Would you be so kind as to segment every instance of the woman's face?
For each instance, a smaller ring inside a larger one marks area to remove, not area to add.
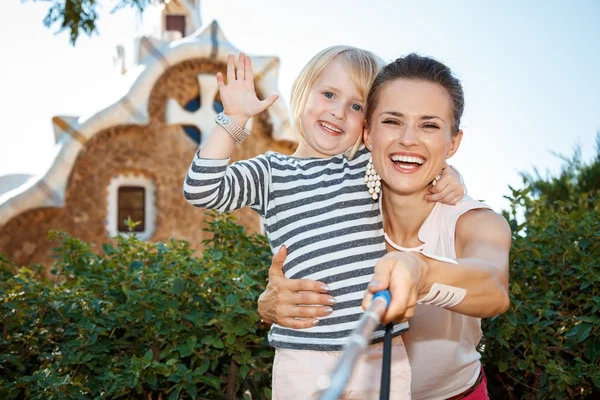
[[[445,89],[439,85],[431,82],[405,79],[399,79],[385,84],[380,91],[379,102],[371,117],[370,125],[365,129],[365,143],[371,151],[375,168],[384,182],[386,187],[399,194],[407,195],[424,190],[442,170],[445,160],[453,155],[458,148],[462,137],[462,131],[452,137],[453,116],[451,98]]]

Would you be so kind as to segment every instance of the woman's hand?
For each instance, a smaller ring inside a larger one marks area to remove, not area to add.
[[[230,54],[227,59],[227,84],[224,83],[223,73],[217,73],[217,80],[219,91],[225,114],[235,119],[246,120],[262,112],[274,103],[279,96],[273,95],[262,101],[258,99],[255,90],[251,59],[243,53],[240,53],[238,63],[237,74],[236,74],[234,62],[234,56]]]
[[[269,281],[266,289],[260,296],[258,302],[258,312],[265,323],[276,323],[280,326],[299,329],[315,326],[319,321],[316,317],[323,317],[331,314],[335,299],[325,293],[330,289],[326,285],[320,282],[306,279],[288,279],[284,277],[283,266],[287,253],[286,246],[282,246],[278,253],[273,256],[272,264],[269,270]]]
[[[437,179],[435,184],[429,185],[429,192],[425,197],[426,200],[430,202],[436,202],[438,201],[445,204],[454,205],[462,199],[466,193],[466,189],[464,186],[460,173],[453,167],[445,164],[439,179]]]
[[[387,310],[382,319],[382,323],[397,322],[405,322],[414,315],[418,297],[422,289],[421,285],[424,273],[426,258],[419,253],[409,252],[389,252],[376,263],[374,275],[365,294],[362,305],[363,309],[367,309],[371,302],[374,293],[382,290],[389,289],[391,293],[391,302]]]

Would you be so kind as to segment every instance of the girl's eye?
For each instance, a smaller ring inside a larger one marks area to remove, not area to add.
[[[357,104],[353,104],[352,103],[351,108],[356,111],[361,111],[363,110],[362,106],[361,106]]]
[[[424,125],[424,128],[427,129],[439,129],[439,127],[437,125],[433,124],[428,124]]]
[[[324,91],[324,96],[329,99],[332,99],[334,96],[332,92],[327,92],[329,91],[325,92]]]
[[[387,119],[382,122],[384,124],[399,125],[399,122],[395,120],[391,119]]]

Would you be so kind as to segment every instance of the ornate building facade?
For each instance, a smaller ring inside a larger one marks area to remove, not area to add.
[[[63,230],[88,242],[100,244],[119,234],[126,234],[128,229],[124,221],[127,217],[140,222],[135,232],[144,240],[163,241],[172,238],[188,240],[195,249],[200,249],[207,218],[203,210],[193,209],[182,196],[182,184],[194,153],[210,134],[216,114],[222,110],[215,76],[218,71],[225,73],[227,54],[240,52],[225,37],[216,21],[201,27],[197,3],[193,0],[173,0],[147,13],[154,16],[152,33],[136,38],[131,65],[126,66],[124,47],[118,46],[115,62],[119,71],[129,82],[124,95],[116,94],[114,103],[86,118],[57,116],[53,117],[56,153],[53,163],[47,170],[36,176],[17,175],[0,177],[0,251],[19,264],[50,263],[53,244],[46,240],[49,229]],[[274,105],[249,123],[250,137],[232,154],[232,161],[249,158],[270,150],[291,154],[297,143],[289,122],[287,106],[279,99]],[[277,92],[278,58],[252,56],[255,73],[255,86],[260,97]],[[236,211],[243,225],[254,231],[260,231],[258,216],[250,209]]]

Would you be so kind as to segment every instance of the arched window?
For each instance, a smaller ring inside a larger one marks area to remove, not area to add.
[[[118,210],[117,215],[118,233],[125,233],[129,232],[129,226],[125,223],[128,218],[138,223],[133,229],[133,232],[145,232],[145,214],[146,210],[145,203],[145,188],[142,186],[122,186],[118,188]]]
[[[108,188],[108,209],[106,223],[107,233],[110,238],[119,234],[124,235],[130,234],[129,228],[126,223],[128,218],[137,223],[132,232],[137,234],[141,240],[148,240],[154,232],[155,228],[156,211],[155,200],[155,191],[154,182],[150,179],[142,176],[122,175],[117,175],[111,181]]]

